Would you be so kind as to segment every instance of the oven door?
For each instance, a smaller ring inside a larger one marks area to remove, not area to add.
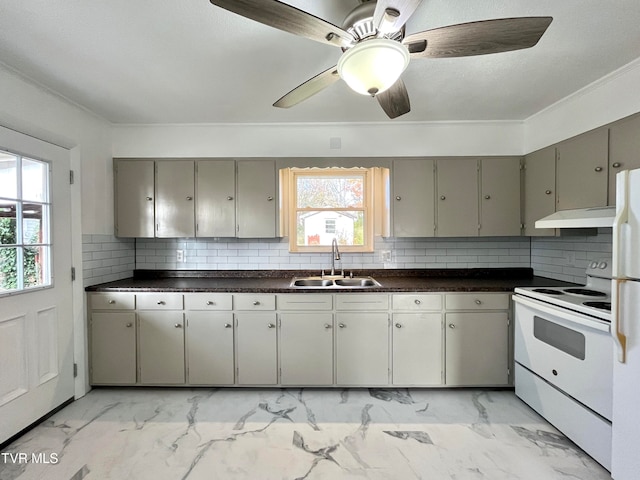
[[[531,299],[515,295],[515,332],[514,353],[515,361],[610,421],[612,414],[612,362],[613,348],[609,324],[575,312]]]

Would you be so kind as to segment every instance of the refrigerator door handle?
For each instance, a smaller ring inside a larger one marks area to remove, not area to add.
[[[629,180],[629,172],[626,170],[617,174],[616,179],[616,191],[617,195],[616,199],[617,211],[612,227],[612,242],[613,246],[612,257],[612,278],[618,278],[624,277],[621,260],[624,261],[622,238],[622,229],[624,224],[628,223],[629,213],[628,196]]]
[[[612,281],[613,285],[612,298],[612,304],[611,331],[615,346],[617,361],[624,364],[626,360],[626,335],[622,332],[620,322],[620,285],[627,280],[621,279],[614,279]]]

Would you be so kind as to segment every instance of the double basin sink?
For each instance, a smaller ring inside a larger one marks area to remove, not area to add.
[[[290,287],[307,288],[330,289],[353,288],[363,288],[380,287],[381,285],[376,280],[371,277],[335,277],[332,276],[328,277],[314,277],[294,278],[291,282]]]

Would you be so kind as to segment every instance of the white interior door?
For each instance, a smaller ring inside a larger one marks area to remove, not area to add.
[[[0,444],[74,396],[73,359],[73,334],[71,264],[71,221],[69,173],[70,155],[67,150],[0,127],[0,202],[4,207],[4,226],[10,224],[11,211],[13,207],[17,232],[13,241],[5,235],[1,248],[0,261],[4,267],[4,273],[0,273]],[[9,279],[10,249],[17,256],[16,263],[24,266],[17,269],[14,280]],[[18,159],[13,172],[17,178],[15,191],[11,184],[11,155]],[[36,258],[37,268],[24,268],[26,258]],[[49,233],[39,226],[47,223],[51,226]]]

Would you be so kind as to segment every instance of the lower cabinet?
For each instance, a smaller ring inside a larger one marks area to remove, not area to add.
[[[458,386],[507,385],[509,381],[509,340],[508,335],[509,329],[507,312],[470,312],[468,313],[446,313],[445,318],[446,379],[445,383],[449,386]]]
[[[168,385],[185,383],[184,317],[183,311],[142,311],[138,313],[139,329],[139,354],[140,384],[157,384]]]
[[[303,313],[287,312],[280,314],[280,341],[279,345],[280,359],[280,384],[285,385],[306,385],[317,386],[333,384],[333,314],[324,312],[314,313]]]
[[[340,385],[369,386],[387,385],[389,381],[389,318],[387,313],[349,313],[336,313],[337,330],[336,335],[336,383]]]
[[[237,338],[236,342],[237,374],[237,383],[241,385],[274,385],[278,384],[277,359],[277,340],[276,317],[275,312],[237,312],[236,317],[236,332]]]
[[[90,371],[91,383],[96,385],[107,384],[136,384],[136,313],[93,312],[90,317],[91,335],[90,347],[91,351],[90,358]]]
[[[443,381],[443,357],[442,315],[438,313],[400,313],[393,315],[392,342],[392,384],[397,385],[441,385]]]
[[[187,362],[188,383],[192,385],[234,385],[234,341],[233,314],[229,312],[190,311],[186,316],[187,326],[186,330]]]

